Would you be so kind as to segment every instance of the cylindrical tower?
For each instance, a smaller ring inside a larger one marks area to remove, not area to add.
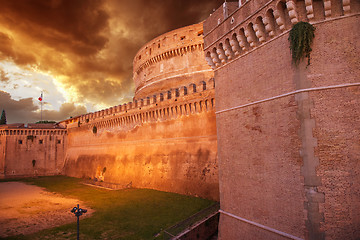
[[[136,55],[133,62],[133,76],[135,84],[135,94],[134,99],[139,99],[150,95],[159,92],[184,85],[188,85],[194,82],[206,81],[213,77],[213,71],[206,63],[203,50],[203,22],[178,29],[177,29],[159,36],[148,43],[141,48]]]

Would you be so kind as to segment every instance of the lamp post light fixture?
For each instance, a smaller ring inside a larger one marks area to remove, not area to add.
[[[82,214],[88,212],[86,211],[88,210],[79,208],[79,204],[78,203],[76,208],[75,206],[71,211],[77,218],[77,240],[79,240],[79,218]]]

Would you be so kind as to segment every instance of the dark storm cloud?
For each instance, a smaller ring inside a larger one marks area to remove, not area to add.
[[[218,8],[223,2],[223,0],[199,0],[195,1],[189,0],[169,0],[165,1],[161,0],[153,0],[149,1],[143,0],[135,0],[133,1],[128,1],[126,4],[125,1],[115,1],[114,4],[118,10],[125,17],[128,26],[136,29],[136,34],[140,34],[143,38],[144,43],[153,38],[168,31],[181,27],[197,23],[202,21],[212,13],[212,10]]]
[[[13,28],[27,33],[35,40],[44,42],[56,49],[62,51],[70,51],[82,55],[88,55],[94,53],[103,48],[107,41],[106,37],[100,34],[107,26],[109,17],[105,11],[101,9],[102,1],[98,0],[78,0],[74,1],[66,0],[38,0],[16,1],[0,0],[0,13],[4,22]]]
[[[40,70],[51,72],[63,85],[67,89],[72,89],[73,101],[101,104],[110,106],[119,104],[123,101],[129,101],[133,93],[132,70],[132,59],[141,46],[155,37],[168,31],[204,20],[214,9],[219,7],[223,1],[215,0],[130,0],[75,0],[36,0],[18,1],[0,0],[0,61],[8,57],[16,63],[25,67],[29,64],[36,64]]]
[[[13,49],[15,48],[13,39],[8,35],[2,32],[0,32],[0,61],[3,60],[11,59],[16,63],[21,65],[26,64],[32,63],[35,61],[35,57],[25,52],[17,52]],[[0,13],[1,15],[1,10]]]
[[[7,119],[7,123],[15,123],[20,122],[31,123],[39,121],[41,117],[40,118],[39,106],[33,102],[32,98],[28,98],[17,100],[12,99],[9,93],[0,90],[0,111],[5,110]],[[43,119],[50,120],[58,121],[69,118],[71,116],[77,116],[86,113],[86,108],[82,106],[75,106],[74,103],[65,103],[60,107],[59,111],[51,110],[43,110]]]

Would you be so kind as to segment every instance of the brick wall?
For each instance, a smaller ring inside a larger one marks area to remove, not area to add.
[[[282,33],[273,28],[274,36],[269,38],[269,32],[259,32],[251,35],[251,31],[259,28],[259,19],[269,17],[267,9],[273,4],[277,7],[282,6],[286,15],[291,9],[291,2],[288,8],[275,0],[264,6],[257,7],[260,18],[251,15],[259,2],[251,1],[234,13],[235,22],[226,19],[211,31],[215,16],[204,22],[205,50],[209,61],[215,71],[217,110],[217,123],[221,209],[225,212],[220,216],[219,239],[281,239],[283,234],[306,239],[358,239],[360,219],[359,202],[359,158],[360,142],[359,97],[360,55],[358,2],[350,4],[351,11],[345,13],[345,3],[331,2],[331,14],[324,17],[324,9],[319,2],[313,4],[314,16],[305,11],[305,4],[297,0],[298,19],[310,18],[316,28],[310,67],[303,62],[297,67],[292,66],[287,33],[291,26],[290,19],[284,18],[275,23],[284,26]],[[250,32],[234,41],[245,45],[244,49],[236,50],[238,55],[233,55],[236,48],[224,40],[232,39],[233,33],[243,34],[234,27],[243,27]],[[318,88],[332,86],[328,89],[319,89],[296,93],[292,92],[308,88]],[[262,43],[257,37],[266,36]],[[275,97],[287,93],[288,95],[281,97]],[[252,48],[247,41],[254,43]],[[269,231],[262,227],[274,229]],[[283,232],[278,235],[275,231]]]

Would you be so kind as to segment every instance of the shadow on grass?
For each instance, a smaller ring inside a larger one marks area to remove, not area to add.
[[[80,219],[80,239],[125,239],[129,240],[136,239],[161,239],[162,235],[154,237],[164,229],[180,221],[209,206],[215,202],[204,199],[148,189],[138,189],[108,190],[87,186],[82,184],[80,179],[62,176],[54,176],[52,177],[45,177],[20,179],[13,179],[9,181],[20,181],[39,186],[44,188],[51,192],[55,192],[61,194],[66,197],[76,198],[82,201],[88,206],[96,211],[90,218]],[[17,236],[1,239],[76,239],[76,223],[73,223],[54,228],[41,231],[34,234],[23,236]]]

